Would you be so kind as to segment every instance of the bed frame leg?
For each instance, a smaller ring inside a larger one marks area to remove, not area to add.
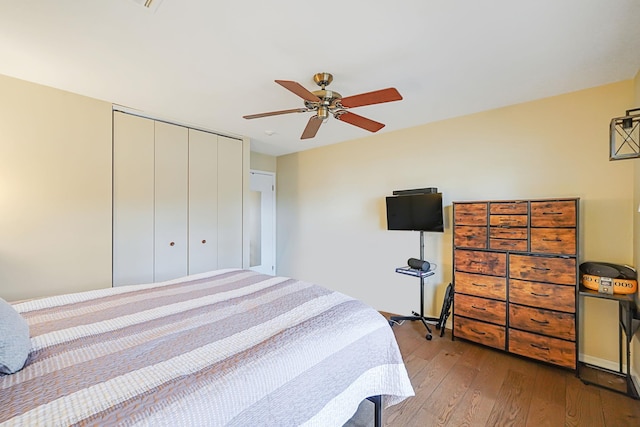
[[[379,395],[377,396],[373,396],[366,398],[369,400],[374,403],[374,426],[377,427],[382,427],[382,397],[383,396]]]

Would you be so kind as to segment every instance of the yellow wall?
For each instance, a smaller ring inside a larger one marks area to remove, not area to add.
[[[106,287],[111,285],[111,104],[0,75],[0,298],[13,300]]]
[[[438,314],[444,289],[452,278],[451,202],[464,200],[580,197],[581,261],[596,260],[627,264],[633,263],[633,208],[634,163],[630,161],[609,162],[608,157],[608,124],[633,102],[633,81],[629,80],[591,89],[384,134],[278,157],[278,273],[310,280],[362,299],[379,310],[406,314],[418,308],[419,284],[418,279],[393,273],[396,266],[405,265],[407,258],[419,256],[419,234],[415,232],[386,231],[384,197],[396,190],[434,186],[444,193],[446,233],[427,233],[425,239],[425,257],[438,265],[437,274],[426,281],[425,314]],[[580,331],[581,352],[593,360],[617,361],[617,306],[606,301],[584,301],[584,330]],[[394,117],[388,117],[382,121],[392,123]],[[371,108],[372,119],[379,119]]]
[[[276,157],[252,151],[250,154],[250,168],[254,170],[258,170],[268,172],[276,172],[277,163]]]

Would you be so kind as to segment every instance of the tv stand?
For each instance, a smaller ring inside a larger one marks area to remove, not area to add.
[[[430,317],[424,317],[424,279],[435,274],[433,270],[424,271],[417,269],[413,269],[407,266],[408,267],[400,267],[395,270],[397,273],[414,276],[420,278],[420,312],[418,313],[412,310],[412,316],[391,316],[389,322],[391,326],[405,320],[412,321],[421,321],[427,330],[426,339],[431,341],[432,337],[432,331],[428,322],[431,322],[439,326],[440,318]],[[420,230],[420,259],[424,261],[424,232]]]

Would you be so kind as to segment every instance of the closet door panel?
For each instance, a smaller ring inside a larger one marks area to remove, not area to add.
[[[114,111],[113,132],[113,286],[132,284],[149,283],[154,282],[154,121]]]
[[[231,138],[219,136],[218,141],[218,268],[241,268],[243,256],[243,219],[242,210],[243,204],[242,145],[240,141]]]
[[[188,175],[188,128],[155,121],[155,261],[154,265],[155,275],[155,283],[187,275],[187,239]]]
[[[218,263],[217,229],[218,215],[218,177],[217,173],[218,165],[218,136],[210,133],[189,129],[189,235],[188,274],[194,274],[217,269]]]

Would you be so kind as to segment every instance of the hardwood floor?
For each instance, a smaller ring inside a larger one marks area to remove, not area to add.
[[[417,396],[384,410],[384,425],[390,427],[470,426],[522,426],[529,427],[552,426],[605,426],[609,427],[640,426],[640,401],[593,385],[585,385],[573,372],[528,360],[459,339],[452,341],[449,329],[442,338],[434,327],[432,341],[426,341],[424,326],[419,322],[405,322],[393,327],[402,355]]]

